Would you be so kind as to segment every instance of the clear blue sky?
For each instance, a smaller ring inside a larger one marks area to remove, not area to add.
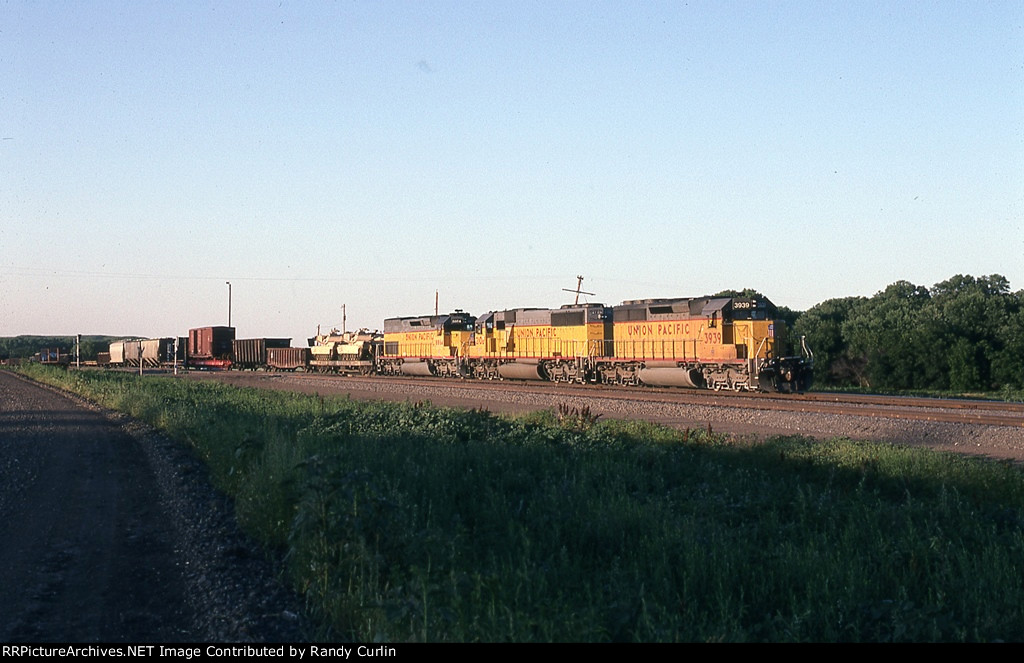
[[[36,2],[0,1],[0,334],[100,333],[163,336],[227,321],[227,280],[233,283],[233,320],[240,336],[311,336],[318,326],[340,326],[345,303],[350,327],[380,327],[384,317],[432,313],[437,290],[441,309],[485,310],[563,304],[580,273],[592,300],[613,304],[631,298],[702,295],[728,288],[756,288],[781,305],[803,310],[829,298],[872,294],[902,278],[927,287],[956,274],[1004,274],[1014,290],[1024,289],[1024,2],[1002,2],[732,2],[466,1],[452,2]]]

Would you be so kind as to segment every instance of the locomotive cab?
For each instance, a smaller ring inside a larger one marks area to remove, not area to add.
[[[756,343],[757,347],[750,356],[753,360],[751,369],[761,390],[791,393],[806,391],[811,386],[813,374],[813,354],[803,338],[800,339],[800,349],[798,355],[791,341],[786,323],[778,317],[778,310],[770,301],[763,298],[734,298],[732,306],[734,325],[749,337],[748,348]]]
[[[473,335],[476,318],[459,309],[450,314],[444,315],[392,318],[384,320],[383,354],[379,361],[379,370],[383,373],[427,376],[431,375],[455,377],[463,377],[463,361]]]

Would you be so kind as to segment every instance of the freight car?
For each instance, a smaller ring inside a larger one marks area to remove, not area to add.
[[[174,363],[177,354],[177,360],[183,363],[185,354],[185,339],[165,338],[114,341],[108,345],[108,353],[99,353],[97,359],[97,365],[107,367],[138,367],[155,368]]]
[[[282,348],[267,348],[267,366],[270,370],[277,371],[287,371],[308,370],[310,363],[310,352],[308,348],[301,348],[286,347]]]
[[[251,339],[232,339],[231,368],[255,370],[268,367],[268,352],[273,349],[281,349],[290,348],[291,338],[255,338]]]
[[[363,329],[356,332],[340,332],[333,328],[329,334],[321,334],[309,339],[308,360],[308,370],[325,373],[360,374],[366,375],[377,371],[376,361],[380,353],[380,347],[383,341],[379,333]]]
[[[32,358],[42,364],[61,366],[68,366],[72,359],[70,354],[65,350],[61,348],[43,348]]]
[[[189,366],[210,369],[226,369],[232,365],[233,344],[235,339],[235,327],[214,326],[190,329],[187,344],[187,361]]]
[[[187,338],[162,338],[114,341],[109,346],[109,352],[100,354],[97,365],[108,367],[138,367],[155,368],[176,364],[204,369],[223,369],[233,367],[241,369],[254,369],[269,367],[268,351],[273,348],[288,349],[291,339],[260,338],[256,339],[234,339],[235,330],[231,327],[207,327],[191,329]],[[302,359],[302,368],[308,361]]]

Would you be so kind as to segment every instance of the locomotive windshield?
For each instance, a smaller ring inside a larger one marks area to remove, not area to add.
[[[732,302],[732,318],[735,320],[761,320],[772,319],[776,317],[777,313],[776,307],[768,300],[764,298],[734,298]]]

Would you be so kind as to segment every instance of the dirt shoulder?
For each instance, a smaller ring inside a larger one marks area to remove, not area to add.
[[[0,642],[82,642],[285,641],[302,639],[303,631],[297,600],[276,582],[273,570],[261,552],[236,529],[230,503],[210,487],[202,465],[185,449],[153,431],[71,397],[0,370],[0,514],[0,627]]]

